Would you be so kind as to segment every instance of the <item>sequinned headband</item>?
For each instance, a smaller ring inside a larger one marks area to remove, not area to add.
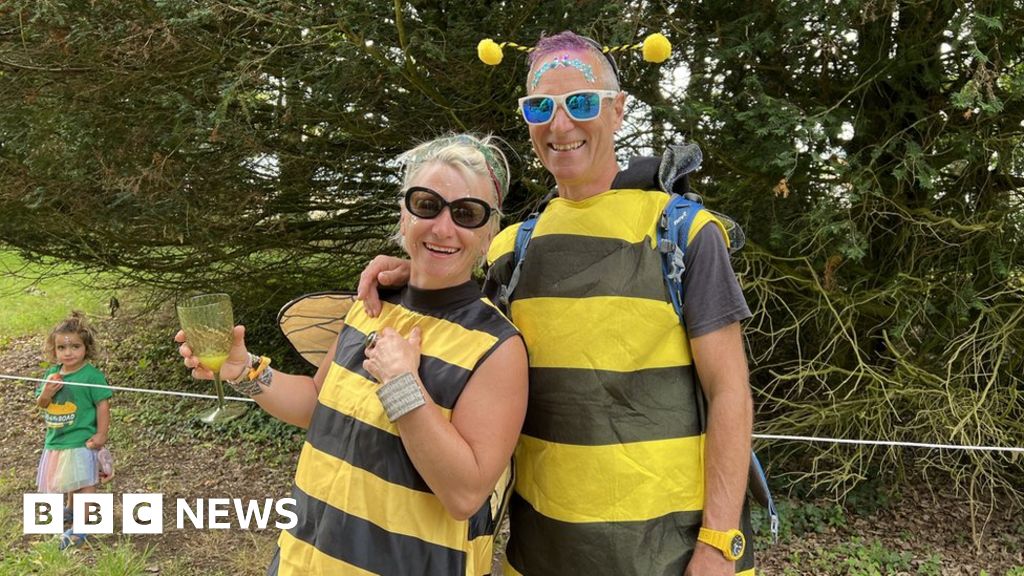
[[[583,62],[577,58],[570,58],[569,54],[565,54],[560,57],[556,57],[552,60],[540,66],[534,74],[531,84],[531,89],[535,88],[540,81],[541,77],[548,71],[560,67],[571,67],[581,71],[588,83],[594,83],[596,80],[591,66]]]
[[[507,181],[507,171],[504,165],[496,156],[490,145],[485,144],[476,138],[462,134],[439,138],[433,142],[428,149],[436,149],[454,143],[471,146],[483,156],[488,175],[495,189],[498,210],[501,206],[506,192],[506,186],[502,183]]]

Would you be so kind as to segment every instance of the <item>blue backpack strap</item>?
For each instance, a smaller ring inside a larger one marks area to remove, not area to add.
[[[681,324],[685,326],[685,320],[682,310],[683,294],[683,276],[686,271],[685,256],[690,230],[697,213],[704,208],[698,196],[691,194],[681,195],[673,193],[660,218],[658,228],[658,248],[662,261],[662,270],[672,303]],[[748,479],[749,488],[754,499],[767,509],[770,520],[770,529],[773,539],[777,544],[780,518],[769,488],[766,476],[756,455],[752,450]],[[698,390],[698,402],[703,414],[703,397]]]
[[[682,309],[683,293],[683,275],[685,271],[685,255],[690,230],[696,215],[703,207],[699,201],[690,197],[673,193],[660,218],[657,233],[657,243],[662,262],[662,270],[674,309],[681,323],[685,325]]]
[[[522,261],[525,255],[526,249],[532,237],[533,232],[540,215],[540,212],[533,212],[522,223],[517,231],[514,247],[514,256],[517,267]]]
[[[519,281],[522,265],[527,248],[540,215],[539,210],[529,215],[521,224],[517,232],[513,250],[514,266],[512,273],[507,284],[501,287],[498,298],[506,313],[510,313],[510,305],[511,297]]]
[[[766,475],[756,454],[752,450],[748,482],[751,493],[755,501],[767,509],[770,521],[770,532],[773,538],[773,543],[777,543],[780,523],[780,517],[767,482]]]

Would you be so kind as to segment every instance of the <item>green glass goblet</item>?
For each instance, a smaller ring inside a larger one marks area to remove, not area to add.
[[[178,317],[187,342],[202,366],[213,372],[215,390],[218,399],[217,406],[200,414],[199,420],[208,424],[217,424],[229,421],[242,415],[247,408],[244,404],[235,402],[229,405],[225,403],[223,385],[220,374],[220,368],[227,359],[233,340],[233,330],[234,324],[232,304],[229,295],[220,293],[196,296],[178,303],[177,308]]]

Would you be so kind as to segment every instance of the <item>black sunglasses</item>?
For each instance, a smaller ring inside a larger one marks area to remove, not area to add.
[[[469,229],[474,229],[482,226],[489,220],[493,210],[489,204],[479,198],[460,198],[450,202],[444,199],[437,191],[421,186],[412,186],[406,190],[404,200],[407,210],[416,217],[427,219],[436,218],[447,206],[453,222],[458,226]]]

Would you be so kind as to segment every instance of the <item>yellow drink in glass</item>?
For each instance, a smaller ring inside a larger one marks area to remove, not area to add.
[[[212,370],[218,402],[217,406],[201,415],[200,420],[207,424],[226,422],[245,413],[246,405],[239,403],[225,404],[223,388],[219,370],[226,360],[232,347],[234,322],[231,300],[227,294],[208,294],[194,297],[179,303],[177,307],[178,316],[188,345],[203,367]]]
[[[226,354],[220,355],[210,355],[199,356],[198,358],[202,366],[207,368],[216,373],[219,371],[225,361],[226,361],[228,356]]]

